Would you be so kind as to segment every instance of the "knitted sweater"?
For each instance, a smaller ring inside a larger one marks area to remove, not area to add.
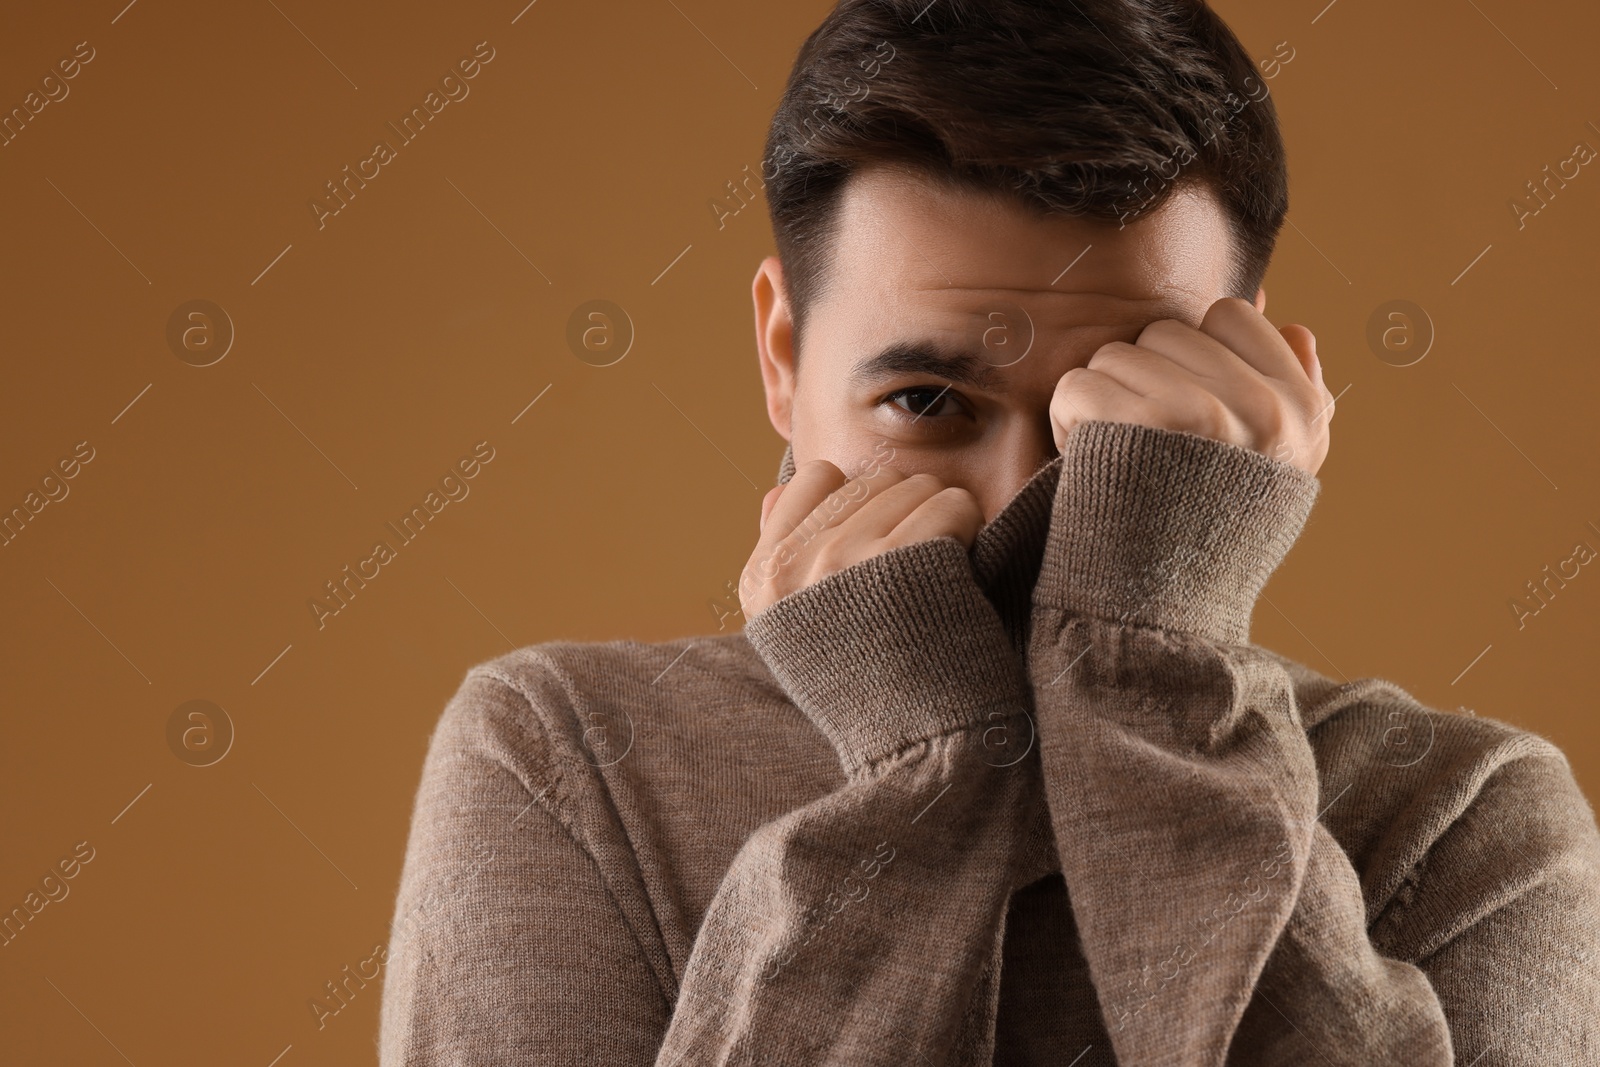
[[[967,548],[951,536],[894,548],[775,601],[736,632],[657,643],[547,641],[472,666],[436,726],[421,774],[386,962],[379,1042],[382,1065],[1113,1065],[1600,1065],[1600,831],[1560,749],[1538,735],[1490,718],[1433,710],[1384,679],[1335,680],[1248,641],[1253,604],[1308,519],[1320,482],[1266,455],[1187,433],[1098,420],[1082,424]]]

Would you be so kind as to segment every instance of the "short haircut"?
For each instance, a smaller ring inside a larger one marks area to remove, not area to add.
[[[1287,161],[1273,103],[1239,39],[1202,0],[841,0],[801,46],[769,130],[763,167],[766,194],[794,326],[793,345],[798,358],[808,308],[827,291],[829,254],[844,185],[854,170],[871,163],[908,164],[944,187],[1005,194],[1031,211],[1130,222],[1157,208],[1181,185],[1204,182],[1227,216],[1233,246],[1227,294],[1252,299],[1263,278],[1288,207]]]

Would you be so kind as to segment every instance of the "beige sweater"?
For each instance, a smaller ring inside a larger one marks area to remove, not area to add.
[[[1253,604],[1311,513],[1320,482],[1284,462],[1193,434],[1091,421],[982,530],[971,552],[951,537],[895,548],[778,600],[736,632],[653,644],[545,642],[472,667],[434,730],[414,810],[384,978],[380,1043],[382,1065],[1042,1064],[1059,1065],[1600,1065],[1600,832],[1561,750],[1539,736],[1491,718],[1432,710],[1383,679],[1339,683],[1248,641]]]

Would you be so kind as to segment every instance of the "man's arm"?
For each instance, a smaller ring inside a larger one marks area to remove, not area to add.
[[[1418,844],[1423,851],[1388,904],[1367,917],[1357,876],[1327,829],[1319,825],[1305,888],[1243,1021],[1236,1041],[1245,1048],[1270,1048],[1282,1061],[1317,1058],[1319,1041],[1334,1059],[1363,1056],[1367,1046],[1346,1036],[1344,1026],[1363,1034],[1383,1027],[1385,1006],[1367,997],[1374,973],[1401,957],[1425,972],[1448,1021],[1456,1064],[1497,1067],[1600,1063],[1600,830],[1561,750],[1542,738],[1487,719],[1472,724],[1500,738],[1443,741],[1428,753],[1435,765],[1420,822],[1440,829]],[[1320,1034],[1284,1024],[1307,1017],[1343,1025]],[[1258,1056],[1233,1062],[1265,1062]]]
[[[972,575],[965,545],[941,536],[856,562],[776,601],[747,621],[746,633],[787,693],[837,748],[845,778],[836,791],[762,826],[748,839],[719,888],[695,942],[660,1062],[720,1062],[892,1064],[989,1064],[1005,912],[1012,891],[1056,869],[1026,710],[1027,678],[998,617]]]
[[[384,1066],[457,1064],[856,1064],[989,1063],[1006,907],[1012,890],[1055,870],[1036,752],[1031,749],[1024,668],[973,575],[964,544],[941,536],[870,557],[778,600],[747,621],[748,636],[789,695],[835,746],[843,774],[836,790],[755,829],[736,855],[703,918],[678,988],[664,987],[657,940],[622,837],[582,830],[582,809],[605,807],[580,759],[562,760],[530,701],[561,717],[561,681],[520,687],[474,672],[448,708],[432,742],[416,806],[384,990],[381,1049]]]
[[[1583,1062],[1600,998],[1600,962],[1596,956],[1597,837],[1592,817],[1567,772],[1544,757],[1503,775],[1431,851],[1422,888],[1386,938],[1455,935],[1414,964],[1388,955],[1371,939],[1359,876],[1319,818],[1328,804],[1360,802],[1320,796],[1316,767],[1288,675],[1247,639],[1250,612],[1267,578],[1299,534],[1318,492],[1313,475],[1245,448],[1190,433],[1108,421],[1087,421],[1068,436],[1046,552],[1035,594],[1029,665],[1055,837],[1083,945],[1119,1064],[1447,1064],[1484,1053],[1501,1026],[1521,1044],[1498,1043],[1479,1064]]]

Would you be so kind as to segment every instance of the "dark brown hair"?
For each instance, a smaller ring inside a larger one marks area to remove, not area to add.
[[[801,46],[768,133],[762,175],[794,324],[794,348],[798,356],[807,308],[826,290],[828,254],[842,188],[854,169],[875,162],[909,164],[944,186],[1008,194],[1030,210],[1129,222],[1160,206],[1175,188],[1190,182],[1206,182],[1225,211],[1234,241],[1228,294],[1251,300],[1265,272],[1288,206],[1286,158],[1273,103],[1239,39],[1202,0],[841,0]]]

